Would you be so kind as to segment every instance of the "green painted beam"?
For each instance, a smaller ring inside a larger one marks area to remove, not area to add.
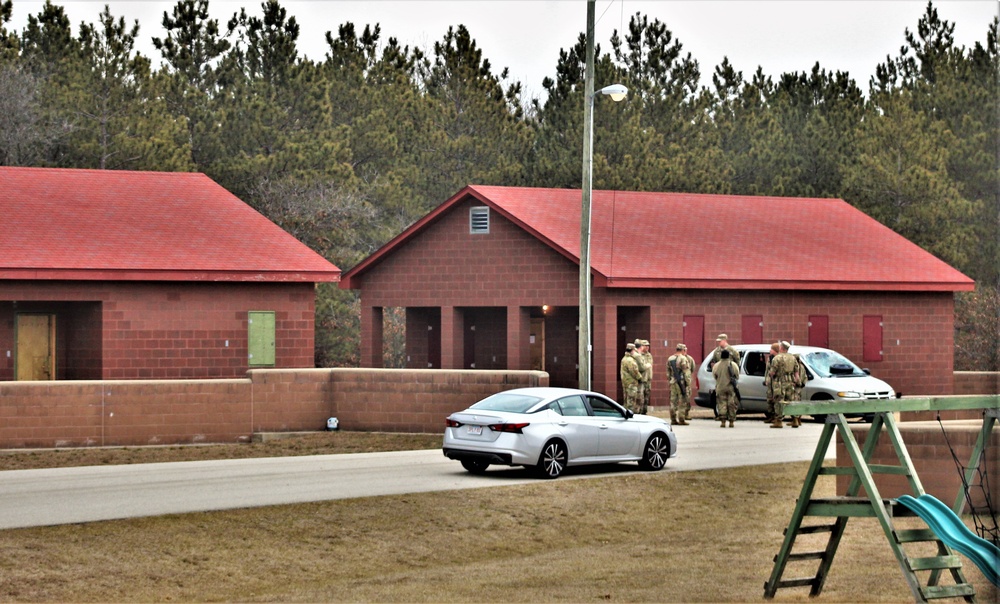
[[[805,401],[786,404],[785,413],[793,416],[806,415],[829,414],[887,413],[921,411],[987,409],[994,410],[1000,408],[1000,395],[966,395],[962,396],[908,397],[897,399],[846,401]]]

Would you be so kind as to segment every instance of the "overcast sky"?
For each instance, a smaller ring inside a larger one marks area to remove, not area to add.
[[[630,16],[638,12],[662,21],[700,65],[703,85],[710,83],[710,74],[725,56],[748,80],[759,64],[772,78],[789,71],[808,71],[817,60],[828,71],[848,71],[864,92],[877,64],[899,54],[907,27],[913,32],[926,7],[926,0],[612,0],[596,1],[596,39],[604,51],[609,51],[612,31],[626,29]],[[318,61],[326,54],[325,32],[337,30],[338,25],[351,20],[360,32],[366,24],[381,24],[383,40],[395,36],[401,44],[431,49],[434,42],[441,40],[449,27],[464,23],[496,73],[508,66],[511,78],[522,82],[529,97],[542,94],[542,78],[554,76],[560,49],[569,48],[586,28],[586,1],[580,0],[285,0],[281,3],[300,23],[299,52]],[[80,21],[94,23],[106,3],[113,15],[140,22],[141,52],[155,60],[160,58],[149,40],[165,36],[161,19],[177,2],[154,0],[52,0],[65,8],[77,34]],[[956,44],[968,47],[985,40],[989,24],[998,12],[998,0],[936,0],[935,5],[941,18],[954,23]],[[230,17],[244,6],[251,14],[260,14],[261,1],[209,0],[210,11],[223,28]],[[15,0],[12,28],[20,32],[29,16],[39,13],[44,2]]]

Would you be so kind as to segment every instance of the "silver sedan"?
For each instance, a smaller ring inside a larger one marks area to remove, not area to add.
[[[557,478],[567,466],[635,461],[644,469],[661,470],[677,450],[676,437],[668,423],[660,418],[633,413],[602,394],[576,389],[540,387],[515,389],[498,393],[480,401],[463,411],[451,414],[446,420],[443,450],[445,456],[460,461],[465,469],[473,473],[483,473],[490,465],[523,466],[533,469],[541,478]]]

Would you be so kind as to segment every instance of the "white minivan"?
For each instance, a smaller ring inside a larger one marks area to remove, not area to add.
[[[833,400],[838,401],[880,400],[895,398],[895,392],[889,384],[870,375],[868,369],[862,369],[838,352],[823,348],[792,345],[789,352],[800,357],[809,370],[809,378],[802,390],[801,397],[803,401]],[[738,387],[741,395],[739,413],[765,413],[767,409],[766,392],[764,385],[764,375],[770,349],[770,344],[729,345],[741,354]],[[710,355],[700,365],[697,374],[699,388],[695,401],[700,406],[714,409],[715,379],[708,367]]]

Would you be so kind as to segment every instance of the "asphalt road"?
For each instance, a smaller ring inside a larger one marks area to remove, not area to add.
[[[503,486],[536,481],[520,469],[493,468],[483,477],[467,473],[458,462],[446,459],[440,450],[417,451],[85,467],[0,472],[0,529],[66,524],[137,517],[421,492]],[[721,429],[715,421],[697,418],[690,426],[677,426],[678,456],[668,461],[665,471],[684,471],[811,460],[814,454],[823,424],[808,423],[797,429],[772,430],[759,419],[738,421],[734,429]],[[583,479],[639,471],[634,463],[568,470],[559,480]],[[826,456],[831,459],[835,452],[832,444]]]

